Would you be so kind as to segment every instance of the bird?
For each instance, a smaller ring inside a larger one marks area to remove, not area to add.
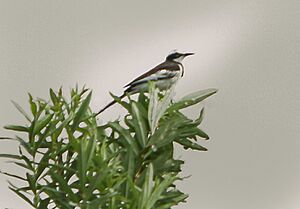
[[[123,87],[125,88],[123,95],[119,96],[120,99],[124,98],[127,94],[131,95],[140,92],[146,92],[148,89],[148,82],[150,81],[154,82],[155,86],[161,91],[169,89],[171,86],[175,85],[180,78],[184,75],[184,68],[182,62],[185,57],[195,54],[193,53],[186,53],[172,52],[166,57],[165,61],[156,66],[140,76],[133,80]],[[95,114],[97,116],[108,108],[117,102],[113,100],[105,106],[105,107]]]

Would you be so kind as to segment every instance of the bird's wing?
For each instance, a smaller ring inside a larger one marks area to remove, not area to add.
[[[124,88],[126,87],[133,86],[138,84],[143,83],[150,81],[154,81],[158,80],[171,78],[175,76],[180,69],[180,67],[175,63],[166,61],[157,66],[145,73],[135,79],[126,85]]]

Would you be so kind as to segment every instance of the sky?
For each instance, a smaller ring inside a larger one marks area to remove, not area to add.
[[[216,88],[220,91],[202,104],[206,109],[205,120],[201,126],[210,136],[211,140],[200,143],[208,148],[208,152],[194,152],[177,149],[176,155],[185,161],[183,176],[192,176],[179,184],[180,189],[189,194],[188,202],[175,207],[177,209],[189,208],[194,209],[300,209],[300,96],[299,92],[300,84],[300,6],[299,1],[259,0],[246,1],[204,0],[179,1],[173,0],[132,1],[100,0],[81,1],[77,0],[54,1],[50,0],[41,1],[35,0],[22,1],[12,0],[0,0],[0,93],[1,97],[0,120],[1,127],[7,124],[21,124],[26,122],[14,108],[9,100],[13,100],[28,109],[27,91],[40,98],[47,97],[49,88],[57,89],[62,85],[66,93],[77,84],[85,85],[93,90],[92,107],[97,111],[110,101],[109,91],[120,95],[125,84],[164,60],[170,51],[195,52],[195,55],[184,60],[185,74],[176,87],[176,99],[199,89]],[[0,208],[27,209],[22,200],[7,189],[6,177],[0,175]],[[114,119],[124,112],[120,107],[115,106],[101,116],[100,123]],[[16,152],[16,144],[1,141],[0,152]],[[188,108],[185,112],[190,117],[198,115],[200,106]],[[0,169],[15,171],[13,167],[0,160]],[[0,135],[10,135],[7,131],[0,129]]]

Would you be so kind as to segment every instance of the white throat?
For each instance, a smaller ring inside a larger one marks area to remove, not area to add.
[[[176,62],[177,62],[181,63],[184,58],[184,56],[182,56],[173,60]]]

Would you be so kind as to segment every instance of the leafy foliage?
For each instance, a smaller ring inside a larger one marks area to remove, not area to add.
[[[11,159],[11,162],[26,170],[26,176],[20,176],[5,172],[1,173],[24,182],[26,186],[18,187],[10,183],[10,189],[34,208],[38,209],[51,208],[114,209],[118,208],[139,209],[167,209],[184,201],[188,196],[177,189],[174,182],[181,179],[179,175],[183,161],[174,158],[173,154],[175,142],[187,149],[206,151],[206,148],[197,143],[198,138],[208,139],[208,135],[198,127],[202,121],[204,112],[202,108],[198,118],[194,120],[188,118],[179,111],[184,108],[195,104],[217,92],[214,88],[192,94],[175,103],[171,103],[172,89],[163,95],[156,90],[154,86],[150,84],[149,94],[140,93],[136,102],[128,96],[128,102],[120,101],[117,97],[113,96],[117,102],[125,108],[128,113],[122,120],[113,121],[103,125],[99,125],[89,105],[92,97],[92,92],[84,88],[80,90],[76,88],[71,91],[71,97],[69,101],[64,97],[61,88],[57,93],[50,89],[50,102],[40,99],[34,99],[29,93],[29,99],[31,115],[27,114],[17,103],[12,102],[29,123],[28,125],[9,125],[4,128],[24,134],[13,138],[7,137],[0,138],[4,140],[17,140],[20,144],[18,154],[0,154],[0,157]]]

